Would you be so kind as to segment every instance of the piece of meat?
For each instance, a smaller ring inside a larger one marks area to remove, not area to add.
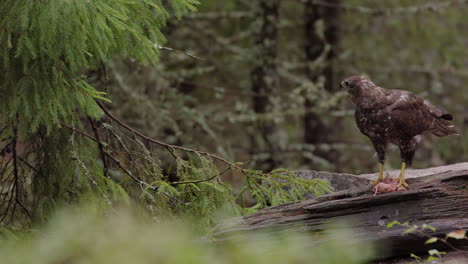
[[[372,190],[374,193],[373,197],[374,196],[381,193],[393,192],[398,191],[406,191],[407,189],[401,186],[399,188],[398,185],[399,181],[398,180],[393,178],[387,173],[385,177],[379,182],[373,186]]]

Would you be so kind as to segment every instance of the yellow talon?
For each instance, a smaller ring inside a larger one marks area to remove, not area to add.
[[[406,164],[407,163],[403,162],[402,163],[401,171],[399,177],[399,182],[397,186],[398,187],[408,187],[408,185],[405,180],[404,173],[406,168]]]
[[[384,167],[383,163],[379,163],[379,172],[378,177],[376,181],[373,181],[370,183],[374,184],[374,185],[379,183],[383,177],[383,171]]]

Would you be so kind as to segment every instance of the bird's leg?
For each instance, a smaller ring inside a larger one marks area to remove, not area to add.
[[[385,141],[379,138],[371,138],[371,141],[377,153],[379,161],[379,172],[378,177],[376,181],[372,182],[372,184],[377,184],[381,181],[383,177],[383,173],[385,157],[385,149],[386,145]]]
[[[408,187],[408,184],[406,183],[404,175],[406,167],[408,164],[410,166],[412,162],[416,148],[420,140],[420,136],[416,136],[408,140],[404,140],[400,142],[399,146],[400,150],[400,154],[402,162],[401,170],[397,187],[399,188],[403,188]]]
[[[402,163],[401,170],[399,177],[399,182],[397,186],[398,187],[408,187],[408,185],[405,180],[404,174],[406,167],[406,162],[403,161]]]
[[[383,177],[383,172],[384,166],[383,162],[379,162],[379,172],[378,177],[376,181],[373,181],[370,183],[374,184],[374,185],[379,183]]]

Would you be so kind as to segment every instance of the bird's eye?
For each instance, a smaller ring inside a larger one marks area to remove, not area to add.
[[[344,81],[341,83],[341,87],[344,88],[349,88],[350,84],[348,81]]]

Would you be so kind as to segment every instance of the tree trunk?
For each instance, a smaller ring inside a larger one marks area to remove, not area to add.
[[[278,129],[273,120],[265,115],[267,113],[272,113],[274,107],[270,99],[271,94],[277,93],[279,88],[276,59],[277,59],[277,48],[278,28],[279,10],[280,0],[259,0],[256,7],[256,17],[259,19],[254,22],[255,53],[255,65],[251,73],[252,89],[254,93],[253,102],[253,107],[255,112],[259,118],[258,124],[262,140],[261,147],[257,142],[256,138],[254,138],[253,150],[255,152],[259,151],[272,154],[266,161],[267,169],[270,170],[281,165],[280,159],[277,156],[279,149],[278,142],[274,139]]]
[[[339,41],[339,24],[340,10],[335,8],[320,7],[314,4],[314,1],[309,0],[305,2],[304,20],[305,18],[305,53],[308,64],[306,71],[309,79],[315,83],[319,83],[321,78],[325,79],[324,88],[330,92],[336,91],[337,82],[332,61],[336,57]],[[305,113],[303,121],[304,125],[304,143],[310,145],[315,145],[319,143],[327,143],[330,139],[328,130],[317,114],[313,110],[315,103],[307,95],[304,103]],[[334,154],[317,151],[316,154],[328,160],[335,160]],[[329,0],[335,4],[339,4],[342,0]]]
[[[223,223],[216,228],[215,235],[219,237],[225,237],[231,233],[258,230],[268,230],[272,232],[296,229],[298,225],[304,225],[309,232],[319,232],[325,223],[334,222],[346,222],[360,239],[376,241],[382,251],[377,255],[381,258],[407,257],[412,253],[416,254],[427,253],[427,250],[435,248],[445,250],[450,249],[440,242],[428,245],[423,244],[429,238],[418,233],[402,234],[407,228],[398,226],[387,229],[386,224],[396,220],[402,223],[407,222],[421,226],[425,224],[435,227],[436,231],[425,230],[429,236],[445,237],[445,234],[455,230],[468,230],[468,162],[446,166],[414,171],[416,175],[425,175],[420,177],[409,177],[410,190],[386,193],[374,195],[370,184],[358,187],[354,187],[310,200],[290,203],[262,210],[252,214]],[[448,240],[451,244],[459,248],[468,248],[468,240]],[[325,173],[326,177],[333,179],[338,178],[343,179],[342,174],[335,174]],[[369,175],[355,175],[362,179],[370,179]],[[321,172],[314,172],[315,177],[320,177]],[[356,179],[352,179],[353,184],[357,183]]]

